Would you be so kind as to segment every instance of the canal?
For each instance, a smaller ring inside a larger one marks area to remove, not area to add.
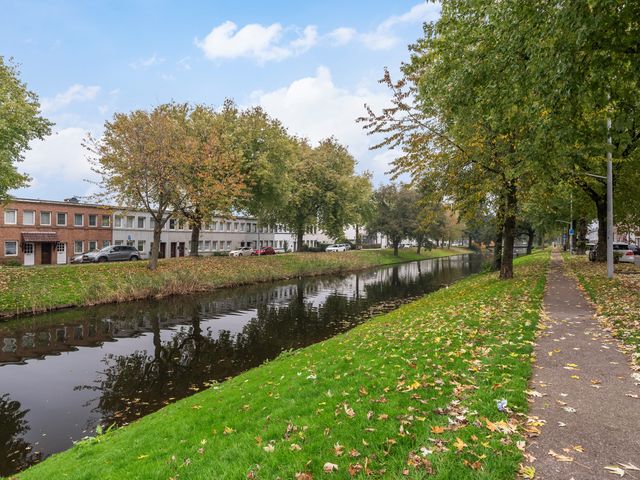
[[[56,452],[69,448],[76,441],[95,434],[97,426],[124,425],[177,400],[274,358],[284,350],[301,348],[347,330],[375,315],[389,311],[413,299],[452,283],[482,269],[482,257],[474,255],[461,255],[379,268],[346,275],[307,278],[222,290],[206,294],[68,310],[0,323],[0,475],[9,475]]]

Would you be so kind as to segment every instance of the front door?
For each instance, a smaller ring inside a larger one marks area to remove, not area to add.
[[[177,243],[175,242],[171,242],[170,247],[170,257],[173,258],[177,256]]]
[[[159,258],[163,259],[166,255],[166,244],[165,242],[161,242],[160,245],[159,254]]]
[[[28,242],[24,244],[24,265],[26,266],[30,266],[35,264],[34,243]]]
[[[178,252],[180,257],[184,257],[185,255],[185,242],[180,242],[178,248]]]
[[[52,243],[42,243],[41,246],[41,264],[46,265],[50,265],[52,262]]]
[[[56,264],[66,264],[67,262],[66,249],[66,244],[61,242],[56,243],[57,260]]]

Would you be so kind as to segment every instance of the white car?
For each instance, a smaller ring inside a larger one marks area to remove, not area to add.
[[[241,247],[237,249],[229,251],[229,256],[233,257],[246,256],[251,256],[254,252],[254,251],[252,247],[244,246],[246,247]]]
[[[348,250],[348,246],[344,244],[333,244],[328,246],[325,250],[327,252],[343,252],[347,250]]]

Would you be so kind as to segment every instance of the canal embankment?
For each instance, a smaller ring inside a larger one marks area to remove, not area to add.
[[[474,275],[318,344],[280,355],[277,359],[166,407],[126,427],[98,435],[17,475],[20,479],[53,478],[189,478],[315,478],[329,472],[343,476],[361,474],[389,478],[432,475],[436,478],[513,478],[522,459],[523,433],[528,428],[526,391],[531,372],[532,346],[538,324],[549,254],[544,252],[515,260],[515,279],[501,282],[495,273]]]
[[[253,257],[207,257],[167,259],[159,262],[157,271],[149,271],[144,261],[97,264],[87,264],[56,266],[22,267],[0,266],[0,318],[28,314],[34,314],[57,309],[80,306],[87,306],[210,291],[215,289],[306,276],[346,273],[373,267],[429,258],[435,258],[465,253],[469,250],[458,248],[425,250],[420,256],[414,250],[401,250],[396,258],[390,250],[367,250],[329,253],[302,253]]]

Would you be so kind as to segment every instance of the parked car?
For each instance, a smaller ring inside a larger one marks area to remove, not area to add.
[[[274,248],[270,246],[265,246],[267,247],[263,247],[256,250],[251,254],[255,255],[275,255],[276,253],[275,249]]]
[[[327,252],[343,252],[347,250],[348,250],[348,246],[344,244],[333,244],[328,246],[325,250]]]
[[[274,248],[275,253],[278,254],[286,253],[287,251],[283,248]]]
[[[136,261],[141,258],[141,254],[134,246],[118,245],[105,247],[98,251],[91,252],[83,255],[82,262],[97,262],[95,263],[111,261]]]
[[[75,255],[70,259],[70,263],[84,263],[83,259],[86,255],[93,254],[97,253],[97,250],[94,250],[90,252],[86,252],[79,254]]]
[[[635,259],[636,246],[634,245],[623,242],[613,242],[614,261],[618,262],[629,263],[634,263]],[[597,257],[597,244],[589,253],[589,260],[595,261]]]
[[[253,254],[254,252],[253,248],[248,246],[244,246],[234,250],[229,251],[229,256],[234,257],[245,256],[249,256]]]

